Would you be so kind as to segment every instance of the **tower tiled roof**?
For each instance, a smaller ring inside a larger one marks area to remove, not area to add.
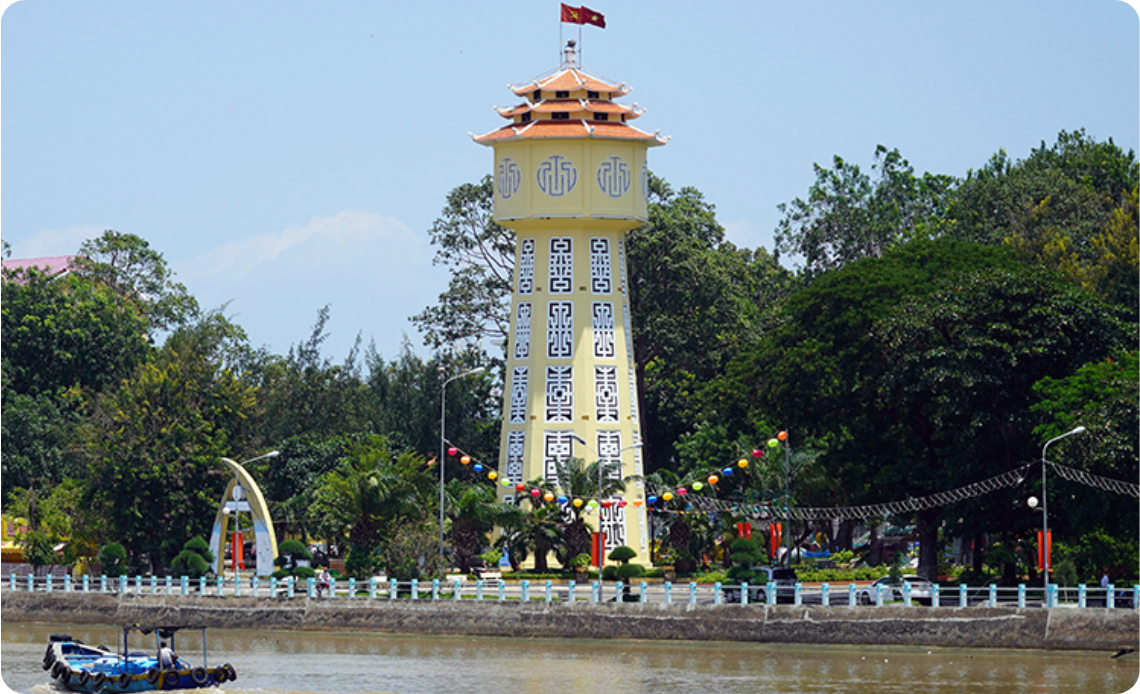
[[[573,46],[567,48],[567,59],[559,69],[531,81],[509,86],[513,93],[524,98],[524,102],[512,107],[495,107],[499,115],[512,122],[502,127],[482,135],[471,135],[476,142],[486,145],[518,139],[545,138],[596,138],[644,141],[651,146],[665,144],[667,139],[632,126],[627,123],[645,113],[636,103],[629,105],[616,103],[612,100],[626,95],[632,90],[623,82],[618,83],[586,72],[575,65]]]

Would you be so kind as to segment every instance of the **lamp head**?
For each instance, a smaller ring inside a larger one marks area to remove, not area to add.
[[[1033,509],[1037,508],[1039,502],[1036,496],[1032,496],[1027,499],[1027,504],[1029,508]]]

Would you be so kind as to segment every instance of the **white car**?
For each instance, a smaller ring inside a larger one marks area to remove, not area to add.
[[[775,590],[776,603],[794,603],[795,586],[798,581],[797,575],[794,568],[768,567],[757,567],[756,570],[765,574],[768,580],[764,585],[749,585],[749,604],[761,604],[768,602],[768,590]],[[739,585],[728,585],[721,588],[725,603],[741,603],[741,591]]]
[[[883,603],[902,601],[904,596],[903,584],[908,585],[911,599],[916,602],[929,605],[932,601],[932,589],[933,585],[930,581],[912,576],[905,576],[895,582],[889,577],[884,577],[876,580],[868,586],[863,587],[858,594],[859,602],[864,605],[870,605],[875,604],[879,586],[882,586]]]

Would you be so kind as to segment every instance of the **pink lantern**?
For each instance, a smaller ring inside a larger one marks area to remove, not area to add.
[[[759,449],[755,449],[752,453],[753,457],[756,458],[761,458],[763,455],[763,450]]]
[[[448,456],[449,455],[454,456],[458,453],[458,449],[454,447],[451,447],[447,449]]]
[[[683,496],[687,494],[687,490],[685,487],[681,487],[677,489],[677,494]]]
[[[538,498],[542,491],[536,488],[530,490],[530,495],[534,498]]]
[[[618,500],[618,504],[619,508],[624,508],[629,503],[624,499]]]

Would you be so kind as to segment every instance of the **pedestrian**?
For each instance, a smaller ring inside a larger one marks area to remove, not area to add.
[[[1103,590],[1107,592],[1110,584],[1110,580],[1108,574],[1107,568],[1105,568],[1100,581],[1100,585]]]
[[[324,591],[329,589],[331,578],[327,566],[321,569],[322,570],[319,576],[317,584],[317,591],[318,597],[322,597]]]

